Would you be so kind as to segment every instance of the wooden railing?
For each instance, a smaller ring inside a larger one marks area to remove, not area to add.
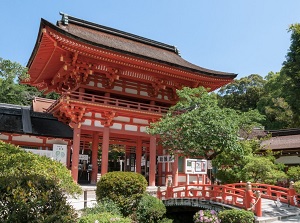
[[[262,184],[240,183],[235,184],[219,185],[201,184],[197,184],[181,186],[167,187],[167,189],[162,191],[159,189],[157,192],[157,198],[164,200],[185,198],[208,200],[234,206],[248,210],[253,210],[258,217],[262,217],[262,211],[261,198],[265,198],[270,199],[281,202],[287,203],[294,206],[300,207],[300,195],[297,195],[292,187],[290,189],[272,185]]]
[[[81,102],[87,102],[92,103],[96,105],[98,104],[107,105],[115,107],[130,109],[135,110],[151,112],[161,114],[166,114],[169,108],[161,106],[153,105],[142,103],[132,101],[113,98],[95,95],[86,93],[74,92],[66,92],[64,93],[63,93],[60,99],[59,99],[48,108],[48,111],[51,111],[60,101],[65,100],[63,101],[71,100]]]

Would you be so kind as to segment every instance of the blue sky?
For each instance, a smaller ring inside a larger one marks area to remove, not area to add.
[[[179,49],[182,57],[190,62],[209,69],[237,73],[239,78],[255,73],[265,77],[270,71],[279,72],[290,44],[290,35],[287,31],[290,24],[300,23],[300,0],[294,0],[201,0],[89,0],[0,0],[1,5],[0,22],[1,31],[0,40],[0,57],[18,62],[25,67],[32,51],[36,40],[41,17],[55,24],[61,17],[58,12],[63,12],[81,19],[118,29],[175,46]]]

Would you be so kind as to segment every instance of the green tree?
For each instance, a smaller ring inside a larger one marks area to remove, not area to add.
[[[174,106],[170,108],[168,113],[162,118],[158,122],[152,123],[148,129],[149,134],[159,135],[162,146],[171,153],[180,153],[191,157],[200,156],[212,159],[222,153],[243,153],[243,151],[239,141],[239,133],[241,125],[250,121],[245,118],[241,122],[241,117],[235,110],[226,108],[222,109],[218,106],[218,102],[215,94],[209,94],[203,87],[191,89],[189,88],[184,88],[177,92],[179,99],[178,103]]]
[[[299,99],[300,91],[300,24],[297,23],[290,26],[288,31],[291,33],[291,44],[282,68],[280,73],[286,78],[283,84],[283,88],[286,93],[285,99],[288,103],[292,110],[294,114],[293,119],[295,126],[300,126],[300,97]]]
[[[286,78],[283,73],[277,72],[278,73],[270,72],[266,77],[266,83],[264,87],[265,93],[260,99],[257,105],[258,109],[261,114],[265,115],[266,119],[263,123],[266,129],[280,129],[293,127],[294,123],[293,122],[293,118],[294,114],[290,106],[286,100],[286,93],[283,88],[286,81]]]
[[[222,87],[218,92],[218,98],[220,107],[225,108],[230,108],[244,112],[251,110],[257,109],[257,103],[264,93],[264,86],[266,82],[259,74],[253,74],[246,77],[244,77],[238,80],[235,80],[231,83]]]
[[[27,72],[27,68],[23,66],[16,62],[14,62],[0,58],[0,102],[3,103],[22,105],[31,105],[31,102],[34,97],[45,97],[51,99],[58,99],[58,94],[52,92],[44,96],[42,92],[39,91],[34,87],[27,85],[20,84],[20,80],[30,78]]]
[[[226,152],[221,153],[214,161],[213,159],[213,165],[217,168],[216,177],[220,181],[225,184],[230,183],[234,183],[242,181],[245,182],[247,181],[243,173],[243,169],[245,165],[249,162],[249,157],[253,156],[253,154],[257,151],[260,146],[260,141],[256,139],[252,139],[248,140],[241,140],[240,142],[243,152],[241,153],[235,153],[234,151]]]
[[[266,183],[267,184],[275,184],[278,180],[279,179],[285,179],[287,178],[286,174],[282,171],[282,165],[277,165],[274,163],[275,159],[273,156],[266,156],[252,155],[254,156],[249,156],[246,164],[242,170],[244,176],[242,177],[246,180],[245,181]]]

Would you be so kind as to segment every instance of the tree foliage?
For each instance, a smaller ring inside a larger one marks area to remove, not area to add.
[[[276,165],[274,162],[274,157],[262,156],[253,155],[253,156],[248,157],[248,160],[245,166],[243,167],[242,171],[244,175],[243,177],[245,181],[266,183],[267,184],[275,184],[278,180],[279,179],[286,179],[286,174],[281,170],[280,165]]]
[[[298,126],[300,125],[300,96],[299,98],[300,92],[300,24],[297,23],[290,26],[288,31],[291,33],[291,44],[282,68],[280,72],[285,78],[285,80],[283,84],[283,88],[286,94],[285,99],[290,106],[294,114],[293,119],[294,123]]]
[[[27,152],[20,148],[0,141],[0,176],[8,176],[12,175],[17,176],[34,174],[38,175],[43,176],[47,179],[50,179],[56,182],[58,186],[62,189],[67,193],[72,194],[77,194],[81,192],[80,188],[73,180],[68,169],[62,164],[56,161],[54,161],[44,156],[40,156],[29,152]]]
[[[212,159],[223,152],[228,153],[232,152],[238,154],[243,152],[243,151],[239,142],[239,131],[243,124],[248,125],[251,118],[249,115],[247,120],[246,115],[242,118],[235,110],[226,108],[221,109],[218,105],[218,102],[215,94],[209,94],[203,87],[193,88],[195,89],[185,88],[177,92],[179,99],[178,103],[174,106],[170,108],[169,112],[162,118],[158,122],[152,123],[148,129],[149,134],[159,135],[162,146],[171,153],[180,153],[191,157],[200,156]]]
[[[299,166],[295,166],[289,167],[289,168],[287,172],[287,174],[290,180],[295,181],[293,182],[298,181],[300,181],[300,166],[298,165]]]
[[[64,193],[54,180],[48,179],[44,176],[33,173],[28,174],[26,173],[21,175],[11,172],[0,177],[0,216],[1,222],[11,223],[10,222],[20,223],[22,222],[43,223],[58,223],[62,222],[71,223],[75,223],[77,216],[74,209],[68,204]]]
[[[166,213],[166,208],[162,201],[159,199],[148,194],[144,194],[137,206],[136,213],[138,222],[149,223],[155,223],[160,221]]]
[[[16,62],[14,62],[0,58],[0,102],[3,103],[22,105],[31,105],[31,102],[34,97],[44,97],[51,99],[57,99],[59,94],[54,93],[50,93],[45,96],[43,96],[43,92],[39,91],[34,87],[28,85],[20,84],[20,80],[30,78],[27,72],[27,68],[23,66]]]
[[[134,210],[140,199],[146,191],[147,183],[146,179],[140,174],[132,172],[124,172],[116,171],[114,172],[110,172],[101,177],[97,184],[96,195],[97,201],[100,201],[104,199],[108,199],[112,201],[117,204],[121,211],[124,216],[127,216],[133,213]]]
[[[266,82],[260,75],[256,74],[250,75],[237,80],[235,80],[231,83],[222,87],[219,91],[218,94],[219,103],[220,107],[225,108],[231,108],[239,111],[246,112],[257,108],[257,103],[264,93],[264,86]]]
[[[257,107],[261,114],[265,115],[266,118],[263,124],[267,129],[280,129],[293,127],[294,123],[293,122],[293,118],[294,114],[290,106],[286,100],[287,95],[283,88],[286,81],[286,79],[283,74],[278,72],[276,73],[270,72],[266,77],[266,83],[264,87],[265,93],[260,99],[257,105]]]

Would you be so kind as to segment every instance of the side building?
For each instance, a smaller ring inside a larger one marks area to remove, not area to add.
[[[178,163],[183,161],[176,159],[174,163],[157,163],[157,156],[166,155],[164,150],[158,146],[156,137],[146,134],[146,128],[151,122],[155,122],[167,112],[168,108],[177,102],[176,90],[185,87],[193,88],[202,86],[213,91],[230,82],[235,78],[236,74],[211,70],[200,67],[185,60],[180,56],[176,47],[115,29],[79,19],[62,13],[62,18],[55,25],[42,18],[36,43],[27,66],[30,77],[25,83],[34,86],[46,92],[57,92],[62,96],[44,111],[72,129],[72,151],[70,167],[74,180],[78,181],[81,167],[80,162],[80,156],[88,153],[91,166],[90,182],[95,183],[97,179],[99,153],[101,157],[100,171],[102,175],[109,171],[109,152],[112,148],[121,146],[125,148],[124,165],[128,171],[135,171],[143,174],[148,178],[149,186],[164,185],[168,176],[173,176],[173,184],[178,185],[178,179],[183,182],[184,175],[178,177]]]

